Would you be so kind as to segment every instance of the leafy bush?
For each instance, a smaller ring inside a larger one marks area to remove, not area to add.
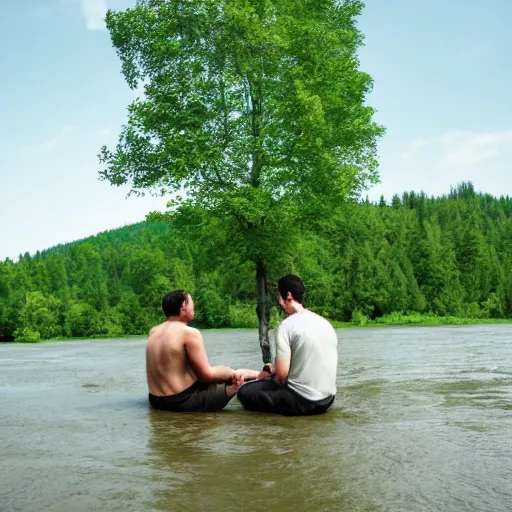
[[[22,329],[15,332],[15,342],[28,343],[38,343],[42,340],[39,332],[27,327]]]
[[[368,316],[364,315],[361,311],[357,310],[353,312],[351,320],[352,322],[353,323],[359,326],[365,326],[367,325],[369,320]]]
[[[229,310],[230,326],[237,328],[258,328],[258,320],[254,304],[237,302],[239,303],[229,306]]]

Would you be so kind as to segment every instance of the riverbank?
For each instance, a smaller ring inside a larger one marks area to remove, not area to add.
[[[448,316],[443,317],[435,315],[418,314],[414,313],[406,315],[399,313],[395,313],[372,320],[362,315],[355,315],[352,321],[346,322],[328,319],[335,329],[375,327],[412,326],[428,326],[432,327],[436,326],[457,325],[500,324],[512,324],[512,319],[467,318]],[[148,338],[146,334],[133,335],[113,336],[100,335],[85,338],[75,337],[60,337],[52,339],[35,341],[13,341],[4,343],[14,343],[18,344],[37,343],[62,342],[90,340],[109,340],[144,339]],[[206,331],[233,330],[254,330],[254,328],[237,327],[215,328],[210,328],[202,326],[199,330]]]
[[[361,315],[355,316],[351,322],[341,322],[334,320],[330,320],[331,324],[336,328],[373,327],[400,326],[412,325],[419,326],[434,326],[457,325],[497,324],[512,324],[512,319],[476,318],[466,318],[450,316],[424,315],[426,314],[413,313],[405,315],[400,313],[392,313],[392,314],[377,318],[372,320],[365,316]]]

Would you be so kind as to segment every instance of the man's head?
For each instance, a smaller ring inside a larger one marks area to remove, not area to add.
[[[305,290],[303,282],[298,276],[290,274],[281,278],[278,282],[279,298],[279,303],[286,313],[292,313],[296,308],[294,303],[302,305],[303,303]]]
[[[182,321],[188,322],[194,319],[194,303],[190,294],[183,290],[174,290],[165,295],[162,300],[162,308],[166,318],[177,317]]]

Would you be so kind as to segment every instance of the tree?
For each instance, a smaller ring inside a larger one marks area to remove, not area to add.
[[[12,296],[12,285],[14,278],[14,265],[11,260],[7,260],[4,262],[0,262],[0,340],[12,338],[15,327],[13,315],[14,312],[11,306]]]
[[[377,178],[376,142],[384,130],[372,121],[374,110],[363,103],[372,86],[372,78],[359,70],[356,52],[364,39],[355,24],[364,4],[357,0],[201,0],[182,2],[167,0],[140,0],[132,10],[107,12],[107,26],[120,59],[126,80],[132,89],[143,86],[145,96],[136,100],[128,107],[129,116],[114,152],[102,147],[100,160],[105,166],[99,175],[114,185],[130,184],[133,193],[144,193],[148,188],[164,193],[185,191],[184,197],[174,196],[175,211],[180,213],[185,206],[204,208],[220,218],[232,218],[236,223],[233,238],[240,242],[239,250],[255,265],[260,344],[265,360],[270,356],[268,325],[273,301],[269,294],[269,272],[276,255],[293,254],[293,237],[289,234],[298,230],[298,221],[325,215],[347,195],[355,194]]]
[[[460,283],[460,274],[457,264],[454,246],[448,235],[443,233],[436,217],[435,218],[430,221],[425,221],[420,233],[415,234],[418,238],[415,244],[413,258],[415,264],[418,285],[427,302],[431,311],[441,315],[461,315],[464,296],[464,290]]]
[[[20,328],[15,334],[17,338],[23,338],[24,333],[27,329],[42,339],[49,339],[61,335],[60,319],[62,307],[62,303],[53,296],[47,297],[39,291],[27,292],[26,297],[26,301],[20,312]]]
[[[100,315],[96,309],[86,302],[76,301],[71,304],[67,312],[64,326],[68,336],[79,337],[86,337],[106,334],[107,330],[102,324]]]

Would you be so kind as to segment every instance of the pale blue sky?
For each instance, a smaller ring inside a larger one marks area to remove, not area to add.
[[[120,9],[133,5],[135,0],[3,0],[0,22],[0,62],[2,77],[0,84],[0,216],[1,220],[0,259],[78,239],[108,229],[143,220],[147,211],[165,208],[166,199],[127,197],[128,188],[114,188],[98,179],[98,153],[102,144],[113,145],[125,116],[125,109],[133,97],[120,72],[120,64],[101,20],[106,7]],[[383,193],[389,200],[394,192],[422,189],[429,194],[443,194],[459,181],[471,179],[479,191],[512,195],[512,102],[509,91],[512,78],[512,4],[509,0],[490,0],[484,3],[473,0],[384,0],[369,0],[359,24],[366,36],[366,46],[361,52],[361,67],[375,78],[375,89],[368,101],[379,110],[376,119],[387,127],[387,134],[380,145],[382,183],[368,193],[373,200]]]

